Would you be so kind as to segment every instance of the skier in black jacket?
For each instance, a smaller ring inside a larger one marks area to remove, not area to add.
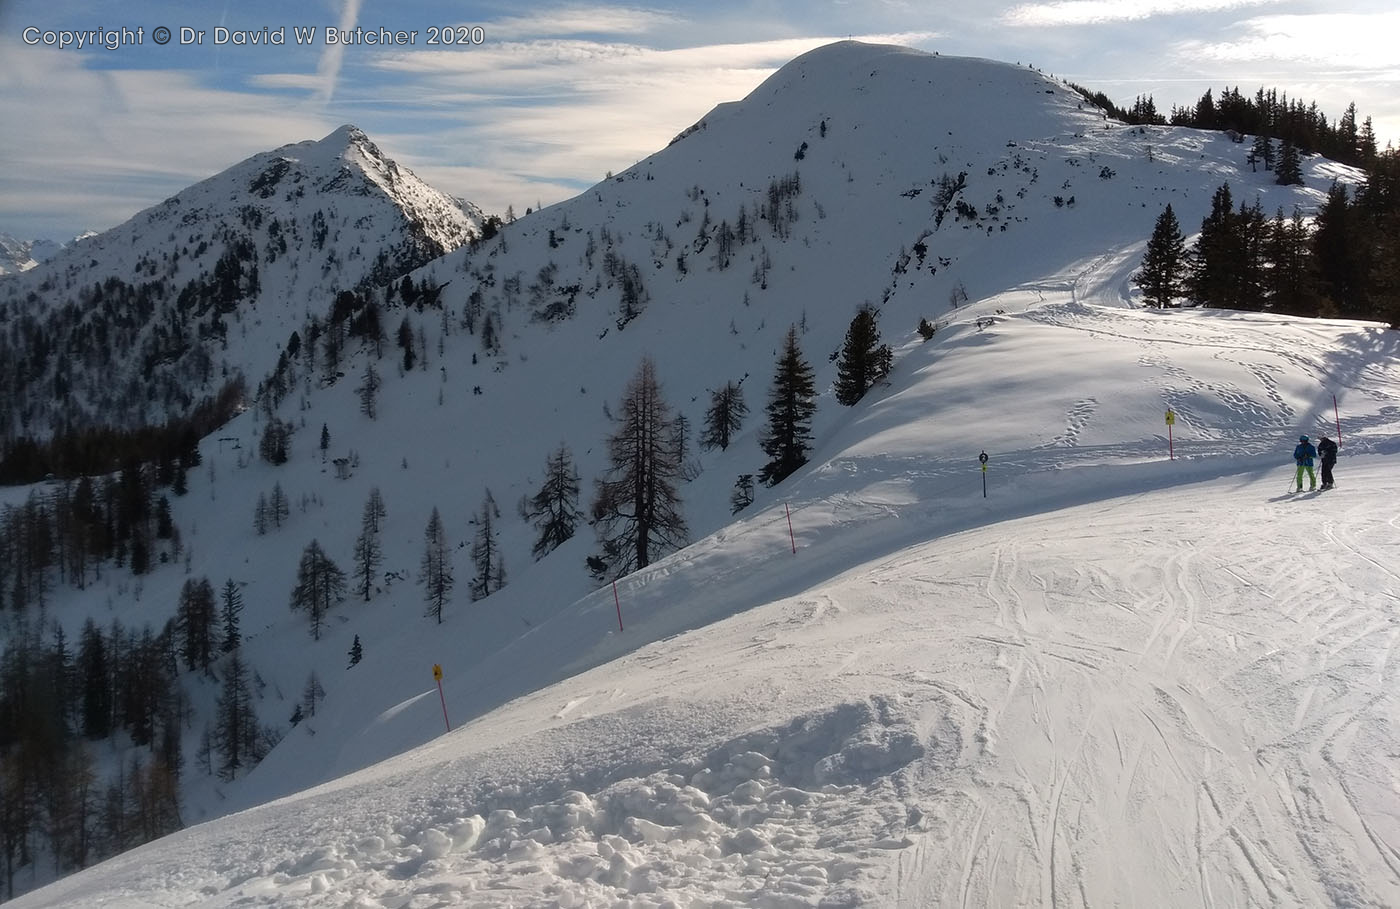
[[[1325,436],[1318,442],[1317,449],[1321,462],[1322,491],[1332,488],[1334,484],[1333,469],[1337,459],[1337,444],[1329,438]]]

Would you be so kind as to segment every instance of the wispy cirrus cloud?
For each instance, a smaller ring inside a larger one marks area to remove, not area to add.
[[[305,138],[319,138],[337,125],[301,104],[269,104],[267,94],[209,87],[195,73],[165,69],[96,69],[75,65],[72,53],[26,46],[0,37],[0,58],[24,64],[0,67],[0,124],[24,124],[22,129],[0,129],[0,224],[26,224],[31,235],[66,238],[81,228],[104,229],[253,153]],[[35,99],[41,99],[40,115],[36,115]]]
[[[1061,2],[1023,4],[1014,7],[1002,15],[1001,20],[1007,25],[1027,27],[1079,26],[1143,20],[1161,16],[1224,11],[1286,2],[1284,0],[1151,0],[1061,0]]]
[[[587,35],[641,35],[685,25],[685,18],[663,11],[632,7],[593,5],[589,6],[563,6],[529,13],[492,19],[484,26],[491,42]]]
[[[280,90],[302,91],[315,96],[325,88],[325,79],[321,75],[302,73],[282,73],[263,73],[250,75],[247,79],[247,84],[252,87]]]
[[[453,150],[479,173],[497,174],[467,193],[489,210],[558,201],[664,147],[679,131],[699,119],[720,102],[741,99],[779,67],[807,51],[839,39],[828,35],[662,49],[631,43],[562,39],[491,43],[466,50],[432,52],[385,52],[373,60],[372,68],[404,79],[403,97],[394,101],[436,120],[438,143],[446,137],[441,158],[417,158],[413,169],[425,175],[473,173],[448,166]],[[934,37],[933,32],[857,36],[871,43],[911,44]],[[527,185],[534,186],[533,197],[505,196]]]

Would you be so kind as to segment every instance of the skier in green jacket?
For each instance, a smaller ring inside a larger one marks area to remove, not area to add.
[[[1296,481],[1295,491],[1302,491],[1302,483],[1305,470],[1310,483],[1310,491],[1316,489],[1316,479],[1313,468],[1313,463],[1317,453],[1316,448],[1310,443],[1308,435],[1302,435],[1298,444],[1295,448],[1293,455],[1297,464]]]

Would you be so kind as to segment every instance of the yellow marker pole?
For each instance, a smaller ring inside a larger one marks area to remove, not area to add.
[[[446,729],[450,732],[450,724],[445,704],[445,696],[443,695],[442,684],[443,671],[440,664],[433,664],[433,675],[439,691]]]
[[[1173,410],[1168,408],[1165,414],[1165,420],[1169,433],[1169,460],[1174,460],[1174,451],[1172,435],[1172,428],[1175,422],[1175,414]]]

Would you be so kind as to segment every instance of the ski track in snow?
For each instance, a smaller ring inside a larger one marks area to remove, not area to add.
[[[1095,354],[1110,352],[1179,415],[1179,464],[1165,463],[1162,414],[1126,415],[1113,389],[1085,378],[1035,399],[1055,413],[993,454],[994,512],[972,490],[977,443],[959,436],[931,456],[929,441],[844,431],[920,386],[897,387],[824,438],[834,453],[717,533],[619,583],[629,632],[612,632],[613,592],[594,592],[481,657],[478,692],[447,684],[476,718],[412,751],[285,799],[180,832],[21,898],[15,905],[392,907],[945,906],[1400,906],[1400,675],[1394,655],[1400,635],[1400,517],[1393,466],[1400,372],[1386,356],[1323,356],[1342,329],[1290,326],[1291,347],[1268,316],[1138,311],[1124,306],[1140,242],[969,307],[942,330],[952,352],[971,338],[987,351],[1071,332]],[[1327,497],[1283,496],[1274,466],[1299,425],[1327,421],[1323,390],[1350,387],[1367,409],[1348,418],[1344,485]],[[421,712],[437,723],[435,699],[427,692],[399,699],[360,734],[370,740]],[[534,691],[517,687],[521,654],[547,664],[560,682]],[[358,739],[320,757],[362,766]],[[1069,138],[1025,145],[1026,153],[1064,154]],[[963,432],[976,402],[944,410]],[[1003,308],[991,326],[971,333],[970,320]],[[787,504],[794,504],[796,554],[788,550]],[[1183,364],[1185,349],[1214,351]]]
[[[1317,533],[1261,545],[1253,540],[1277,515],[1271,497],[1226,478],[1198,495],[1117,498],[910,545],[810,589],[639,650],[523,699],[520,720],[481,719],[422,750],[289,800],[230,819],[234,838],[210,825],[178,833],[180,858],[163,858],[164,840],[104,864],[107,875],[143,874],[167,891],[115,898],[106,904],[242,906],[808,906],[1385,905],[1400,901],[1400,836],[1392,785],[1400,776],[1395,599],[1344,593],[1400,587],[1394,563],[1398,517],[1334,497]],[[1019,318],[1115,336],[1150,351],[1159,340],[1136,336],[1109,312],[1095,328],[1051,294]],[[852,500],[832,503],[833,527],[906,520],[919,511]],[[1099,403],[1090,397],[1069,408],[1065,433],[1042,448],[1056,459],[1074,455]],[[639,583],[659,597],[686,578],[675,563],[662,563]],[[53,906],[86,879],[80,874],[17,903]],[[727,529],[722,538],[786,531],[780,515]],[[708,580],[719,597],[745,571],[738,565]],[[1012,463],[1031,474],[1052,466],[1028,451]],[[752,728],[776,704],[794,719]],[[727,677],[721,694],[702,699],[718,672]],[[1123,268],[1122,257],[1105,256],[1098,267]],[[700,550],[683,564],[704,565]]]

